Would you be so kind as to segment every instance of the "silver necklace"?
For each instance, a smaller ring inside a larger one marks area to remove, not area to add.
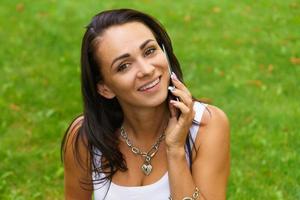
[[[144,174],[148,176],[151,172],[153,168],[151,164],[151,159],[154,157],[158,150],[159,146],[161,142],[164,138],[165,136],[164,132],[162,133],[155,143],[150,149],[148,152],[142,151],[137,147],[132,144],[128,137],[128,135],[124,129],[125,128],[121,127],[121,135],[122,137],[125,141],[128,146],[134,154],[142,156],[144,158],[144,162],[141,168]]]

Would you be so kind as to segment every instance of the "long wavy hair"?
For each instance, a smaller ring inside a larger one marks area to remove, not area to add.
[[[101,12],[93,17],[91,21],[87,26],[82,42],[81,55],[81,87],[83,102],[83,119],[82,124],[76,136],[75,143],[73,150],[76,157],[80,162],[78,147],[78,142],[79,138],[86,138],[87,143],[86,145],[90,155],[89,164],[93,173],[97,175],[104,174],[106,176],[95,176],[100,178],[98,180],[92,179],[93,183],[111,180],[113,176],[118,170],[123,171],[127,170],[126,163],[122,154],[118,148],[119,141],[117,131],[120,128],[123,121],[123,112],[117,98],[107,99],[100,95],[97,90],[97,84],[103,80],[101,73],[101,66],[96,57],[96,50],[101,44],[97,42],[105,30],[115,25],[121,25],[130,22],[140,22],[147,26],[153,33],[158,44],[162,47],[163,44],[169,57],[170,63],[174,72],[177,76],[179,80],[183,82],[182,72],[178,61],[173,52],[171,41],[164,27],[154,18],[144,13],[130,9],[118,9]],[[70,127],[69,127],[62,141],[62,160],[65,149],[65,145]],[[97,159],[92,159],[100,155],[102,159],[100,168]],[[191,151],[189,143],[187,146],[191,161]],[[187,137],[187,144],[190,141]]]

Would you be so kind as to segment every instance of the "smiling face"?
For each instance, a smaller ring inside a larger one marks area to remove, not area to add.
[[[170,77],[168,71],[168,63],[164,53],[159,46],[153,34],[149,28],[142,23],[138,22],[131,22],[120,25],[116,25],[109,28],[98,38],[98,47],[96,51],[96,58],[101,67],[100,71],[104,80],[98,84],[98,90],[101,95],[109,99],[115,97],[116,97],[122,106],[128,105],[141,107],[157,106],[161,104],[166,100],[168,92],[167,88],[169,84]]]

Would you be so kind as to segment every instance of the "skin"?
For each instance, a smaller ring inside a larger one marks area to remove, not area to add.
[[[186,135],[192,123],[194,117],[193,102],[190,91],[174,75],[170,79],[176,88],[172,93],[180,98],[180,102],[174,101],[167,101],[167,90],[170,80],[168,72],[168,64],[165,56],[156,41],[150,29],[138,22],[131,22],[122,25],[118,25],[108,28],[102,36],[98,38],[97,59],[101,66],[100,70],[105,80],[97,84],[99,94],[109,99],[116,97],[120,103],[124,112],[124,121],[123,125],[132,143],[142,150],[147,150],[155,143],[160,134],[165,130],[166,138],[161,144],[157,153],[151,162],[153,170],[149,176],[145,176],[140,169],[143,162],[142,158],[133,154],[124,141],[120,138],[120,150],[126,161],[129,171],[116,173],[112,180],[116,184],[126,186],[137,186],[146,185],[156,182],[168,171],[171,195],[174,200],[181,199],[186,196],[192,196],[196,186],[202,191],[199,199],[204,199],[215,200],[221,200],[226,198],[226,189],[230,166],[229,127],[229,122],[224,112],[215,106],[208,105],[209,112],[205,109],[195,143],[198,153],[193,152],[192,174],[186,161],[184,148]],[[90,172],[79,167],[70,148],[67,148],[65,162],[65,193],[66,199],[91,199],[92,191],[83,190],[75,177],[90,177]],[[139,91],[141,87],[157,79],[159,77],[159,83],[152,89],[148,91]],[[80,121],[73,124],[74,128],[70,132],[70,138],[67,143],[67,147],[73,144],[71,139],[76,135],[76,127],[80,126]],[[83,158],[89,159],[82,140],[79,145]],[[114,59],[124,54],[130,55],[113,63]],[[177,120],[176,109],[182,111],[180,116]],[[141,48],[142,44],[146,44]]]

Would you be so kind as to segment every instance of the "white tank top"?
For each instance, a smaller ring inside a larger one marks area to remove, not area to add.
[[[108,181],[102,184],[94,184],[94,200],[118,200],[122,199],[131,200],[166,200],[169,198],[170,194],[168,175],[167,171],[158,181],[154,183],[149,185],[132,187],[125,186],[121,186]],[[206,105],[199,102],[195,102],[193,107],[195,111],[195,115],[194,119],[195,123],[190,127],[190,132],[192,140],[195,141],[203,113],[205,109]],[[101,164],[99,156],[94,158],[98,164]],[[94,179],[100,178],[93,174]],[[188,154],[186,154],[187,162],[189,159]],[[104,177],[104,174],[100,174],[100,177]]]

